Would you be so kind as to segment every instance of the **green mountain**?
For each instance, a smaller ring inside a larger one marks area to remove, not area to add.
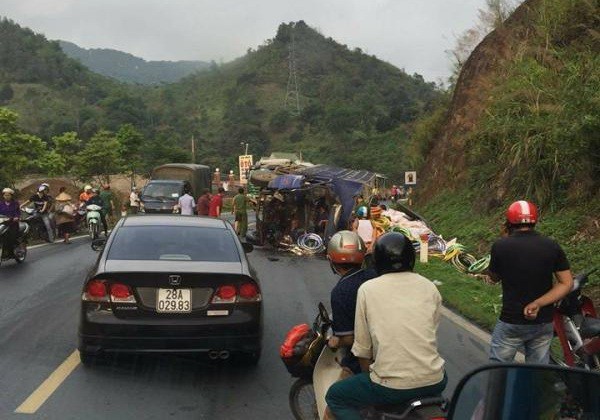
[[[425,82],[420,75],[411,75],[358,49],[352,50],[324,36],[301,21],[281,25],[275,37],[239,59],[219,67],[213,65],[208,71],[186,78],[179,82],[154,91],[148,107],[162,114],[161,129],[172,130],[173,137],[182,132],[200,140],[199,161],[225,168],[235,168],[236,157],[242,150],[239,142],[249,142],[251,154],[260,156],[271,151],[287,151],[301,153],[306,160],[375,170],[396,177],[406,170],[403,148],[413,121],[433,109],[441,95],[434,84]]]
[[[408,168],[403,148],[415,120],[431,111],[442,96],[433,83],[426,83],[420,75],[411,75],[357,49],[351,50],[322,35],[302,22],[281,25],[275,37],[239,59],[221,66],[214,64],[206,71],[188,76],[173,84],[150,87],[120,83],[92,72],[63,53],[59,44],[3,18],[0,22],[0,33],[7,42],[0,43],[0,104],[18,112],[20,127],[46,140],[67,131],[76,131],[84,143],[102,129],[117,132],[123,124],[130,124],[143,135],[145,143],[141,150],[155,155],[150,160],[145,154],[141,162],[145,171],[162,160],[188,159],[181,149],[190,150],[190,140],[193,135],[198,144],[196,160],[226,170],[237,168],[237,155],[242,151],[241,142],[249,143],[249,151],[257,157],[276,151],[296,152],[311,161],[369,169],[397,177]]]
[[[88,49],[82,48],[73,43],[60,40],[59,45],[66,55],[78,61],[94,72],[123,82],[144,84],[148,85],[164,83],[171,83],[191,74],[208,68],[209,63],[198,61],[148,61],[127,53],[112,49]]]

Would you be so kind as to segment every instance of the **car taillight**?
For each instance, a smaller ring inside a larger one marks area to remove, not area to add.
[[[136,302],[135,298],[129,286],[119,283],[114,283],[110,285],[110,293],[111,301],[115,302],[119,302],[134,303]]]
[[[88,282],[83,293],[82,300],[87,301],[103,302],[107,302],[109,299],[105,281],[96,279]]]
[[[235,286],[231,285],[225,285],[219,287],[216,292],[212,299],[212,303],[233,303],[236,301],[237,291]]]
[[[240,286],[239,293],[240,297],[240,301],[261,301],[261,296],[258,287],[255,283],[245,283]]]

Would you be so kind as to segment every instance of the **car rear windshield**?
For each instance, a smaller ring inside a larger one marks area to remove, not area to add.
[[[233,262],[239,262],[240,258],[236,244],[232,234],[228,230],[220,228],[192,227],[188,226],[133,226],[119,228],[109,250],[107,258],[114,260],[163,260]]]

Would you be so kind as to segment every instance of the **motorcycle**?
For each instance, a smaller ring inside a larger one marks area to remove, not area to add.
[[[600,320],[597,316],[592,300],[588,297],[582,294],[582,290],[589,278],[598,268],[594,268],[586,273],[581,273],[575,277],[573,290],[564,298],[556,304],[553,322],[555,337],[551,346],[550,356],[553,363],[571,367],[579,367],[590,370],[600,370]]]
[[[19,222],[19,230],[16,239],[13,244],[6,243],[10,227],[11,220],[12,219],[0,214],[0,263],[13,258],[18,264],[23,263],[27,255],[26,236],[29,231],[29,226],[27,223]]]
[[[33,208],[25,208],[24,211],[26,214],[24,222],[27,223],[34,238],[37,238],[46,242],[52,243],[54,239],[50,240],[50,236],[42,215],[37,209]],[[57,235],[52,234],[53,238]]]
[[[86,220],[88,227],[88,231],[91,238],[93,241],[99,237],[101,216],[100,212],[102,208],[99,205],[91,204],[86,206],[87,213],[86,214]]]
[[[323,419],[326,405],[325,394],[332,384],[343,378],[343,369],[339,362],[344,356],[342,349],[332,350],[327,344],[327,338],[331,324],[331,320],[326,309],[323,304],[319,303],[319,312],[314,321],[310,330],[306,324],[292,328],[280,351],[282,359],[288,370],[293,376],[299,378],[290,386],[289,399],[290,408],[296,420]],[[362,411],[363,418],[372,420],[403,419],[436,419],[445,418],[447,400],[441,396],[412,400],[398,405],[382,407],[370,407]],[[302,334],[302,339],[295,340]]]

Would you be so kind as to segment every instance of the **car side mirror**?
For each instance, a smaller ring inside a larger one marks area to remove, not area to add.
[[[92,241],[91,246],[91,248],[95,251],[102,251],[104,248],[107,240],[104,238],[100,238]]]
[[[243,242],[242,245],[243,248],[245,253],[249,253],[253,251],[254,247],[251,243],[245,242]]]
[[[547,365],[495,364],[477,369],[463,378],[457,387],[450,405],[449,420],[470,419],[492,420],[511,419],[553,419],[572,418],[585,419],[600,418],[600,403],[598,399],[600,392],[600,373],[586,370]]]

